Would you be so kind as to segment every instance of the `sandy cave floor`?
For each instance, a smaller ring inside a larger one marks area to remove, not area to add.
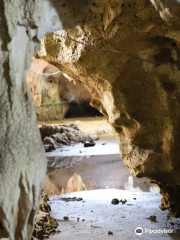
[[[154,239],[165,240],[180,240],[180,234],[175,232],[180,228],[180,219],[176,219],[170,216],[167,211],[160,210],[159,207],[161,196],[160,194],[142,193],[137,192],[135,193],[122,190],[110,189],[103,190],[97,190],[78,192],[71,193],[64,195],[58,195],[50,197],[49,203],[51,206],[52,212],[52,216],[58,220],[60,233],[50,237],[49,240],[72,240],[76,239],[81,240],[106,239],[128,240],[133,239],[150,240]],[[123,199],[127,200],[126,204],[111,205],[111,200],[114,198]],[[81,201],[74,201],[66,202],[61,200],[62,197],[80,197],[84,199]],[[150,230],[172,230],[172,234],[164,233],[145,233],[145,229]],[[143,228],[144,232],[141,236],[135,235],[135,229],[138,227]],[[148,218],[155,214],[157,222],[152,222]],[[64,216],[70,217],[68,221],[63,220]],[[113,234],[109,236],[108,231],[111,231]]]

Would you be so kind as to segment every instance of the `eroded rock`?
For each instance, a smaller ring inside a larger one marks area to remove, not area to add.
[[[79,0],[75,1],[69,0],[64,1],[50,0],[39,1],[29,0],[17,0],[9,1],[9,0],[0,1],[0,67],[0,125],[1,129],[0,134],[0,226],[0,238],[6,238],[24,240],[29,240],[32,234],[33,221],[39,204],[39,197],[46,170],[46,161],[42,144],[36,122],[36,116],[35,109],[31,95],[26,83],[26,75],[30,67],[31,59],[37,48],[39,41],[47,32],[51,32],[66,27],[74,26],[83,20],[87,13],[91,0],[83,1]],[[76,4],[81,2],[81,8]]]
[[[35,47],[33,43],[31,45],[26,31],[28,27],[28,13],[24,18],[25,12],[23,1],[14,1],[10,3],[9,1],[0,1],[0,63],[0,129],[0,210],[0,238],[6,238],[24,240],[29,240],[32,232],[34,216],[39,205],[39,200],[42,184],[46,171],[46,160],[43,147],[38,129],[36,123],[36,116],[35,109],[32,98],[26,83],[26,74],[29,67],[29,62]],[[25,13],[32,10],[28,5]],[[29,33],[32,26],[29,21]],[[29,0],[28,4],[30,4],[34,1]],[[31,15],[31,24],[34,21]]]
[[[56,219],[54,218],[50,215],[51,209],[49,203],[48,205],[48,200],[49,200],[47,195],[44,195],[42,192],[41,197],[40,206],[35,219],[34,226],[33,237],[35,237],[39,239],[44,239],[49,238],[49,235],[57,233],[59,233],[60,232],[56,230],[59,225]]]
[[[180,113],[179,109],[180,103],[180,58],[179,9],[180,4],[176,1],[136,1],[112,0],[100,1],[96,0],[83,25],[75,28],[56,32],[46,35],[42,41],[39,49],[38,56],[43,59],[50,62],[78,82],[83,83],[90,91],[92,95],[91,104],[102,112],[113,127],[119,142],[121,157],[133,176],[148,177],[161,186],[163,196],[163,207],[169,209],[172,215],[180,217],[180,204],[176,201],[180,184],[180,165],[179,161],[180,153],[179,149],[180,135]],[[156,10],[151,3],[155,4]],[[52,53],[51,49],[55,49]]]
[[[45,147],[46,152],[54,150],[58,148],[60,148],[65,145],[71,145],[77,143],[83,143],[87,141],[89,141],[93,142],[99,138],[91,136],[90,135],[81,131],[80,130],[77,125],[73,124],[60,125],[54,126],[45,124],[44,123],[40,129],[41,136]]]
[[[86,191],[87,189],[86,185],[85,184],[82,180],[81,176],[75,173],[74,173],[72,177],[68,180],[67,187],[65,190],[63,188],[62,191],[63,194],[66,193],[74,192],[79,191]]]
[[[69,108],[70,103],[74,102],[79,105],[89,102],[91,98],[91,95],[86,88],[82,85],[78,84],[74,84],[72,79],[70,77],[66,76],[54,66],[46,62],[41,60],[37,60],[33,58],[30,70],[27,77],[27,81],[34,99],[36,105],[37,117],[39,121],[60,120],[64,118]]]

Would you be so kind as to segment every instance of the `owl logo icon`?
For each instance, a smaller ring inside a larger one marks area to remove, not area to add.
[[[135,229],[135,233],[138,235],[142,235],[143,233],[143,229],[140,227],[138,227]]]

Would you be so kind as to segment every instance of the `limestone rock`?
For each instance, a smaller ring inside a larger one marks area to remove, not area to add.
[[[149,177],[163,189],[162,193],[165,197],[165,207],[169,209],[172,215],[180,217],[180,205],[175,201],[180,184],[180,166],[179,161],[180,155],[179,146],[180,138],[179,134],[180,128],[180,44],[180,35],[178,30],[180,26],[179,3],[175,1],[152,1],[110,0],[100,1],[96,0],[83,25],[74,28],[47,34],[42,41],[38,53],[38,57],[50,62],[69,76],[86,86],[92,94],[91,104],[102,112],[113,127],[118,140],[122,159],[132,174],[138,177]],[[170,14],[172,19],[167,17],[164,22],[157,11]],[[155,5],[159,2],[161,7],[155,9],[151,2]],[[175,3],[175,8],[170,3]],[[164,8],[162,3],[166,2]]]
[[[1,129],[0,134],[0,228],[0,238],[4,237],[8,237],[12,240],[29,240],[32,234],[33,222],[39,203],[39,198],[42,184],[46,170],[46,161],[42,144],[36,122],[36,116],[35,109],[31,95],[26,83],[26,75],[30,67],[30,63],[33,55],[37,49],[38,44],[40,40],[47,32],[51,32],[66,27],[75,26],[77,22],[81,22],[89,9],[89,4],[93,1],[89,0],[83,1],[79,0],[75,1],[69,0],[64,1],[48,0],[41,1],[31,0],[26,1],[24,0],[0,0],[0,7],[0,67],[0,125]],[[74,12],[75,9],[80,13],[75,16]],[[80,9],[76,2],[81,3]]]
[[[69,104],[73,102],[79,105],[90,101],[91,95],[86,88],[82,85],[78,84],[74,84],[72,79],[70,77],[66,76],[54,66],[46,62],[41,60],[37,60],[33,58],[30,70],[27,77],[27,81],[34,99],[36,105],[37,117],[39,121],[43,121],[60,120],[64,118],[69,108]]]
[[[39,210],[37,213],[34,224],[33,238],[34,237],[41,239],[49,238],[49,235],[59,232],[56,229],[59,225],[56,219],[50,216],[51,209],[50,206],[48,203],[48,196],[44,194],[44,191],[41,195],[41,198]]]
[[[167,22],[173,22],[173,21],[178,19],[177,17],[180,12],[180,8],[179,1],[177,0],[166,1],[160,0],[150,0],[155,7],[156,10],[160,12],[159,13],[162,19]]]
[[[0,1],[0,52],[0,129],[0,193],[0,238],[4,237],[8,237],[12,240],[29,240],[32,233],[33,222],[36,211],[39,205],[39,200],[42,183],[46,172],[46,160],[44,154],[43,147],[38,129],[36,125],[36,117],[35,110],[31,95],[26,83],[26,71],[29,66],[28,63],[30,53],[34,46],[28,44],[29,39],[26,32],[26,28],[21,21],[25,20],[22,14],[24,9],[23,5],[19,8],[20,1],[14,1],[10,3],[9,1]],[[29,54],[25,55],[27,50]]]
[[[79,191],[83,191],[87,190],[87,188],[85,184],[83,182],[81,176],[75,173],[74,173],[72,177],[68,180],[67,187],[65,190],[63,188],[62,191],[63,194],[66,193]]]
[[[54,150],[58,148],[60,148],[65,145],[71,145],[73,144],[82,142],[83,143],[86,141],[94,141],[99,139],[96,137],[90,136],[90,135],[79,130],[78,126],[74,124],[68,124],[53,126],[45,124],[44,123],[40,129],[41,136],[45,147],[46,152]]]
[[[64,79],[68,82],[70,82],[66,79],[65,79],[61,72],[58,69],[44,61],[40,60],[37,60],[33,58],[30,70],[29,71],[27,77],[27,81],[31,91],[36,106],[37,118],[40,122],[41,121],[60,120],[63,119],[67,112],[69,107],[69,103],[67,102],[62,102],[60,96],[60,92],[64,86]],[[55,71],[56,73],[57,74],[51,76]],[[48,75],[43,75],[43,74],[47,74]],[[63,85],[62,83],[63,80]]]

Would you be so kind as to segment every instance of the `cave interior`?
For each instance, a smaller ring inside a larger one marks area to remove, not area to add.
[[[75,239],[83,240],[100,239],[150,239],[180,240],[180,133],[180,0],[174,0],[55,0],[45,0],[41,3],[37,0],[2,0],[0,4],[0,81],[0,203],[0,239],[4,240]]]

